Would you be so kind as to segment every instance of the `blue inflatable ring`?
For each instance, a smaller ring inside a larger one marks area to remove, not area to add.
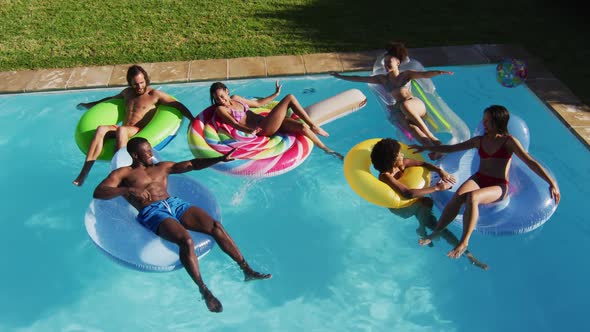
[[[163,272],[179,269],[183,267],[179,259],[177,245],[163,239],[141,225],[136,220],[137,210],[121,197],[109,200],[93,199],[89,206],[85,215],[85,223],[86,229],[91,239],[101,251],[118,263],[137,270]],[[221,222],[221,210],[213,194],[205,187],[186,175],[173,175],[169,177],[168,184],[169,193],[203,209],[215,219]],[[195,244],[195,252],[200,259],[214,247],[214,239],[207,234],[189,231]],[[116,168],[130,164],[131,159],[124,149],[120,149],[114,156],[111,166]]]

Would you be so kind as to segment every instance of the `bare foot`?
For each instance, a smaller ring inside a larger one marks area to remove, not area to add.
[[[467,249],[467,245],[458,244],[453,250],[452,250],[446,255],[449,257],[455,259],[461,257],[466,250]]]
[[[478,267],[484,270],[488,270],[489,268],[489,266],[487,264],[480,262],[476,260],[472,261],[472,263],[473,264]]]
[[[341,154],[335,151],[333,151],[329,150],[331,151],[326,151],[327,154],[333,155],[339,159],[342,160],[344,159],[344,156]]]
[[[260,273],[250,269],[249,271],[244,271],[244,281],[260,280],[264,279],[268,279],[272,278],[272,275],[270,274]]]
[[[434,248],[434,244],[430,238],[429,239],[427,234],[426,236],[426,231],[419,227],[420,228],[416,229],[416,233],[422,238],[418,240],[418,243],[422,246],[426,246],[426,245],[432,248],[433,246]],[[425,240],[428,239],[428,243],[421,244],[423,242],[427,241]]]
[[[316,126],[310,128],[315,134],[326,137],[330,135],[324,130],[320,127]]]
[[[419,239],[419,243],[421,246],[430,245],[432,244],[432,239],[430,237],[426,237],[426,238]]]
[[[220,301],[207,289],[203,290],[201,290],[201,293],[202,297],[205,301],[208,309],[212,312],[221,312],[223,311],[223,307]]]

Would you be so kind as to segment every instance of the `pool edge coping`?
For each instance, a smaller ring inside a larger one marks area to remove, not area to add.
[[[332,71],[341,72],[363,71],[372,70],[375,59],[384,50],[370,50],[358,52],[340,52],[260,57],[248,57],[225,59],[196,60],[173,62],[140,63],[150,75],[152,85],[220,80],[279,77],[301,75],[325,74]],[[545,68],[540,59],[532,55],[520,45],[504,44],[473,44],[471,45],[418,48],[409,49],[411,56],[427,67],[489,64],[496,63],[505,58],[516,58],[524,60],[527,64],[528,70],[527,86],[549,109],[553,111],[564,125],[590,150],[590,108],[586,105],[564,84]],[[94,66],[57,69],[46,69],[0,72],[0,94],[14,94],[36,92],[122,87],[126,86],[125,74],[129,64]]]

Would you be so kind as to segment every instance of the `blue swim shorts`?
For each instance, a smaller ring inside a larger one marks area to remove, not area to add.
[[[170,217],[180,223],[180,220],[182,216],[191,205],[188,203],[177,197],[169,197],[169,198],[152,203],[141,210],[137,217],[137,221],[145,227],[157,234],[158,229],[163,220]]]

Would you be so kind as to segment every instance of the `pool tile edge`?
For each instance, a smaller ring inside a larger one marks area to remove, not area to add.
[[[154,63],[140,63],[150,75],[152,84],[160,84],[283,76],[324,74],[332,71],[343,72],[372,70],[375,56],[381,54],[382,50],[369,50],[360,52],[338,52],[285,56],[251,57]],[[503,44],[475,44],[454,46],[418,48],[411,48],[409,53],[426,67],[439,66],[471,65],[495,63],[504,58],[518,58],[526,61],[529,71],[527,85],[556,115],[576,137],[590,149],[590,109],[561,82],[547,70],[539,59],[531,55],[521,45]],[[126,85],[126,70],[130,64],[119,65],[0,72],[0,94],[69,90],[111,87],[122,87]]]

